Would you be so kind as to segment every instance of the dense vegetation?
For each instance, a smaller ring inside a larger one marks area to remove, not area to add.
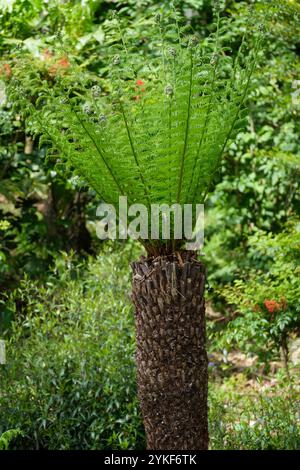
[[[58,155],[46,160],[47,142],[39,147],[30,134],[31,124],[15,111],[5,92],[9,80],[40,74],[50,87],[55,85],[56,75],[62,74],[74,83],[70,62],[74,61],[83,73],[86,83],[99,82],[106,92],[112,92],[108,71],[102,60],[116,33],[114,8],[120,11],[123,25],[132,24],[130,32],[140,51],[154,52],[148,33],[149,18],[160,12],[169,2],[137,1],[86,1],[50,2],[17,0],[5,3],[1,13],[0,126],[0,335],[7,340],[7,365],[0,365],[0,433],[14,429],[0,440],[0,448],[63,449],[144,448],[144,438],[135,391],[133,312],[130,303],[130,274],[127,263],[139,257],[140,249],[135,244],[101,243],[95,235],[96,209],[99,199],[80,178],[74,177]],[[210,399],[211,449],[295,449],[300,447],[299,411],[300,253],[299,141],[300,83],[299,5],[294,0],[262,1],[253,2],[226,1],[224,13],[232,21],[224,39],[236,54],[249,17],[264,23],[264,51],[252,79],[247,127],[238,133],[225,155],[221,182],[215,177],[215,193],[206,201],[206,237],[203,252],[208,269],[208,332],[211,382]],[[212,32],[212,3],[204,0],[177,1],[177,6],[199,37]],[[30,59],[30,69],[22,70],[21,61]],[[136,95],[143,94],[142,87],[137,83]]]

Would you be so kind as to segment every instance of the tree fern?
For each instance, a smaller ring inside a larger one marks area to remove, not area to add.
[[[180,26],[181,21],[176,11],[171,10],[163,17],[157,14],[152,23],[151,55],[143,55],[117,20],[118,40],[112,41],[107,52],[106,63],[109,65],[106,80],[111,90],[101,90],[101,79],[87,80],[80,67],[74,63],[70,73],[57,74],[56,79],[50,82],[38,72],[29,69],[30,64],[24,59],[17,67],[19,79],[11,83],[10,91],[12,99],[27,111],[30,130],[41,137],[41,142],[51,143],[53,153],[66,160],[95,190],[103,201],[117,205],[119,196],[127,195],[129,204],[139,202],[149,207],[152,203],[183,204],[203,203],[210,188],[226,145],[243,125],[245,116],[244,106],[261,41],[259,35],[252,50],[248,53],[245,39],[234,59],[223,43],[224,32],[230,27],[228,19],[216,14],[215,30],[208,38],[202,39],[191,34],[185,26]],[[70,77],[78,74],[76,84]]]

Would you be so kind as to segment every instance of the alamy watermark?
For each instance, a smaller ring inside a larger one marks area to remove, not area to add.
[[[118,209],[110,204],[102,203],[97,207],[96,216],[102,219],[96,223],[96,232],[98,237],[103,240],[108,239],[126,239],[130,237],[134,239],[153,240],[184,240],[186,250],[199,250],[202,248],[204,239],[204,204],[187,204],[181,205],[175,203],[171,205],[165,204],[151,204],[150,207],[137,203],[128,206],[127,196],[120,196]]]

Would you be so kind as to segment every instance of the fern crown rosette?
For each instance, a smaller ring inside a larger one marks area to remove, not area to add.
[[[244,105],[251,83],[251,75],[255,66],[260,39],[256,40],[254,47],[249,51],[245,36],[234,58],[225,42],[230,20],[217,14],[213,32],[206,39],[196,36],[180,25],[181,20],[174,10],[164,16],[158,15],[151,21],[151,35],[143,40],[148,44],[142,50],[116,19],[119,30],[118,40],[112,41],[106,59],[106,78],[87,79],[77,63],[71,66],[76,78],[76,82],[66,73],[57,74],[55,83],[40,79],[40,74],[32,72],[28,86],[32,93],[38,89],[38,98],[29,105],[31,131],[42,136],[41,143],[51,143],[53,153],[66,160],[94,189],[102,200],[117,206],[120,195],[128,197],[128,204],[139,203],[148,207],[152,204],[190,204],[203,203],[210,188],[215,174],[220,166],[221,157],[226,146],[244,124],[246,115]]]

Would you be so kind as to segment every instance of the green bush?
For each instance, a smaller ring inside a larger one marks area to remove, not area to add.
[[[44,286],[24,280],[17,297],[22,300],[23,309],[13,324],[7,347],[7,363],[1,370],[0,411],[0,433],[11,428],[20,428],[24,433],[14,443],[15,448],[42,449],[129,449],[143,447],[144,437],[137,404],[135,383],[133,316],[129,298],[129,277],[128,260],[131,249],[129,245],[121,254],[110,248],[84,270],[82,266],[73,267],[72,259],[68,257],[58,259],[55,270],[56,276],[52,275]]]
[[[289,387],[281,380],[275,385],[268,389],[262,384],[257,388],[249,388],[245,382],[245,378],[241,375],[231,378],[221,386],[212,385],[210,392],[210,430],[211,436],[210,445],[213,450],[281,450],[295,450],[300,449],[300,437],[299,392],[294,385]]]
[[[278,355],[279,349],[287,349],[288,338],[292,333],[296,333],[299,327],[300,265],[299,247],[300,239],[300,226],[299,219],[289,220],[284,231],[276,235],[259,231],[249,239],[248,259],[253,259],[260,268],[253,269],[248,271],[248,276],[243,279],[236,279],[232,285],[228,285],[219,291],[229,304],[234,305],[235,317],[227,323],[225,330],[219,330],[218,335],[212,328],[209,335],[215,347],[220,348],[236,347],[247,352],[256,352],[266,363],[272,357]]]

